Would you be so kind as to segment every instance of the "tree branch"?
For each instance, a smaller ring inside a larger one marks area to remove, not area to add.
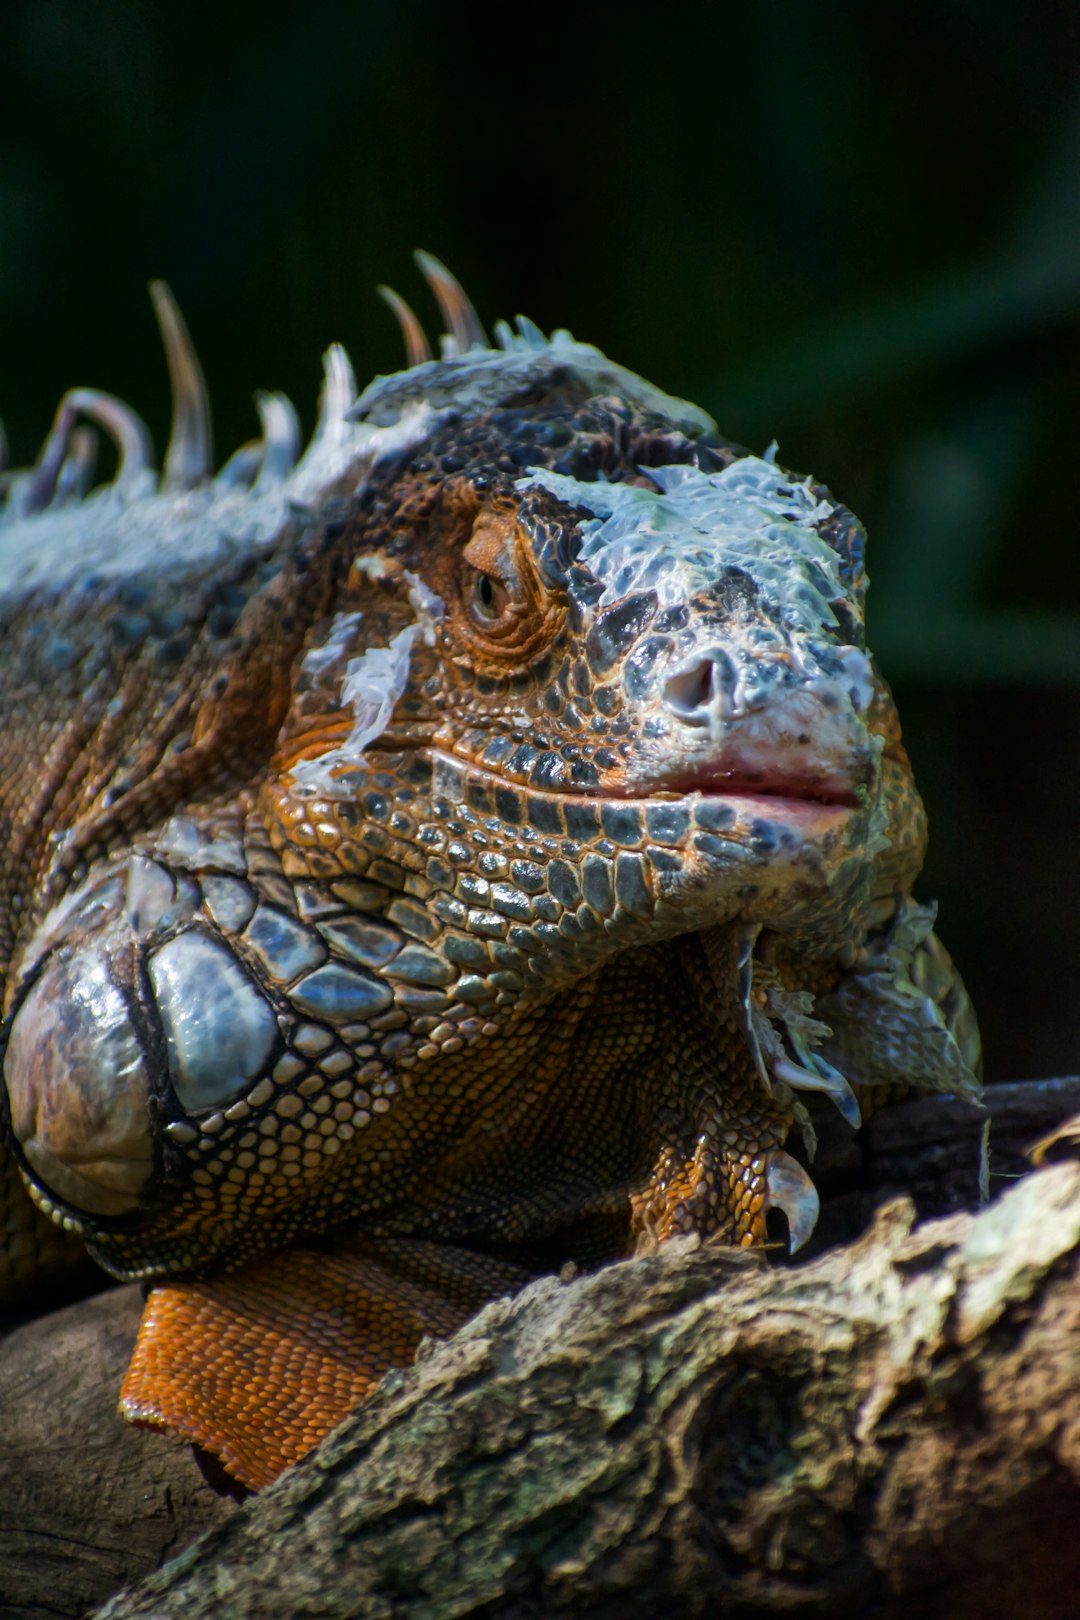
[[[1080,1506],[1080,1397],[1074,1359],[1080,1316],[1080,1165],[1059,1165],[1030,1176],[978,1217],[956,1216],[913,1229],[910,1201],[889,1204],[863,1239],[804,1267],[771,1270],[761,1258],[682,1243],[567,1284],[549,1279],[487,1309],[461,1333],[388,1381],[316,1454],[164,1571],[102,1611],[101,1620],[293,1615],[600,1615],[713,1614],[722,1603],[745,1615],[907,1613],[916,1594],[923,1614],[1063,1616],[1072,1611],[1080,1562],[1074,1527]]]

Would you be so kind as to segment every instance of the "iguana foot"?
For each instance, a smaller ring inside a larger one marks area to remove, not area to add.
[[[748,1140],[745,1133],[733,1128],[724,1132],[718,1143],[703,1132],[689,1156],[669,1147],[664,1151],[645,1189],[633,1199],[632,1233],[639,1251],[674,1236],[694,1232],[742,1247],[758,1246],[768,1238],[767,1220],[769,1209],[781,1209],[787,1221],[789,1246],[793,1254],[809,1239],[818,1216],[818,1195],[806,1170],[777,1144],[786,1135],[786,1121],[780,1129],[763,1133],[760,1140]]]

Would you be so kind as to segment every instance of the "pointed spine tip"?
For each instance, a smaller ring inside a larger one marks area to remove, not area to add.
[[[460,284],[439,259],[422,249],[416,249],[414,259],[436,300],[458,354],[463,355],[476,346],[485,350],[490,347],[485,331],[471,303]]]
[[[296,410],[288,396],[278,392],[259,391],[253,396],[262,427],[263,457],[254,487],[254,493],[261,493],[271,486],[285,479],[295,464],[300,446],[300,428]]]
[[[163,488],[181,490],[193,488],[209,477],[212,463],[212,437],[209,398],[204,376],[182,315],[168,285],[162,280],[154,280],[148,286],[165,353],[172,393],[172,429],[164,463]]]
[[[377,294],[390,309],[398,322],[405,343],[407,366],[411,367],[428,362],[433,358],[429,343],[420,321],[406,301],[393,289],[386,285],[380,285],[376,290]]]

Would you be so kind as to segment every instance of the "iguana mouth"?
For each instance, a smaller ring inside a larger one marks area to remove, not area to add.
[[[839,811],[846,814],[859,808],[866,789],[820,777],[742,772],[703,768],[683,771],[657,773],[655,780],[606,784],[600,787],[562,787],[554,789],[535,786],[527,781],[508,784],[506,776],[487,769],[474,760],[440,750],[432,750],[433,756],[477,779],[540,799],[560,801],[662,803],[692,799],[726,802],[747,812],[766,814],[812,812],[816,810]]]
[[[645,792],[622,795],[626,797],[681,798],[694,794],[710,798],[757,802],[766,807],[787,803],[850,810],[858,808],[860,801],[859,789],[830,780],[792,775],[764,776],[760,773],[698,770],[665,776],[663,787],[646,786]]]

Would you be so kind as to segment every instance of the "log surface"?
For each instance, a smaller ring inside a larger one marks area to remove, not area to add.
[[[131,1352],[143,1306],[140,1287],[115,1288],[18,1327],[6,1336],[0,1356],[0,1614],[27,1620],[54,1620],[54,1616],[77,1616],[158,1565],[234,1509],[231,1499],[218,1496],[202,1475],[190,1448],[178,1438],[136,1429],[117,1418],[116,1407],[120,1382]]]
[[[1080,1318],[1080,1166],[1069,1163],[1031,1175],[979,1216],[953,1216],[915,1228],[909,1200],[887,1205],[863,1239],[801,1268],[771,1269],[763,1260],[680,1240],[656,1255],[565,1284],[550,1279],[492,1307],[408,1372],[397,1374],[314,1455],[158,1574],[102,1610],[100,1620],[217,1620],[266,1615],[400,1616],[677,1615],[910,1615],[1044,1617],[1073,1615],[1080,1572],[1080,1392],[1076,1344]]]

